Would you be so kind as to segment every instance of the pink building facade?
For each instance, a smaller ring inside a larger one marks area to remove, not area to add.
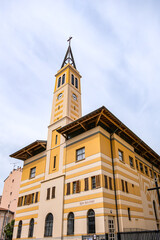
[[[0,207],[6,209],[10,210],[10,211],[15,213],[17,206],[18,197],[19,193],[21,178],[22,173],[22,169],[20,168],[16,168],[18,169],[13,169],[13,170],[9,175],[4,181],[4,185],[2,197]]]

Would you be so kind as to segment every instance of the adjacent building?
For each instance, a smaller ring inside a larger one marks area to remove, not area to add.
[[[93,239],[96,235],[100,239],[104,239],[107,232],[108,238],[114,240],[117,232],[145,230],[155,230],[159,228],[160,211],[157,192],[156,190],[148,191],[149,188],[155,187],[155,182],[160,181],[160,174],[159,170],[160,156],[153,150],[117,118],[104,106],[82,117],[81,106],[81,76],[76,67],[71,48],[69,44],[62,66],[55,76],[56,76],[50,124],[48,127],[48,136],[47,140],[38,140],[12,154],[11,157],[21,159],[24,163],[19,194],[18,206],[16,212],[14,234],[13,239],[23,238],[21,239],[41,239],[49,238],[56,239],[80,239],[84,236]]]

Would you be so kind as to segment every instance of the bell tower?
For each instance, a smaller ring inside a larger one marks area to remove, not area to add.
[[[69,45],[65,56],[60,70],[59,70],[55,76],[56,77],[55,84],[53,99],[51,117],[50,124],[59,123],[57,122],[61,119],[67,118],[66,119],[65,123],[67,124],[81,117],[82,114],[81,109],[81,76],[77,70],[76,67],[71,48],[70,44],[71,38],[69,38]]]

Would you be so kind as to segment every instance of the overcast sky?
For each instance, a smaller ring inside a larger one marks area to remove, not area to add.
[[[107,108],[160,155],[160,109],[159,105],[160,99],[160,1],[136,0],[132,1],[114,0],[64,0],[18,0],[0,0],[0,7],[0,167],[0,193],[2,193],[3,182],[13,167],[14,162],[21,166],[21,162],[8,156],[16,151],[38,139],[43,140],[47,139],[47,126],[49,125],[55,78],[55,74],[59,70],[68,46],[67,42],[68,36],[74,36],[71,45],[77,69],[82,76],[82,111],[83,115],[88,113],[103,105]]]

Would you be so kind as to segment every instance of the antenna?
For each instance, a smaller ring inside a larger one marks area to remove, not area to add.
[[[18,163],[19,162],[13,162],[15,163],[11,163],[9,164],[13,165],[13,170],[14,170]]]

